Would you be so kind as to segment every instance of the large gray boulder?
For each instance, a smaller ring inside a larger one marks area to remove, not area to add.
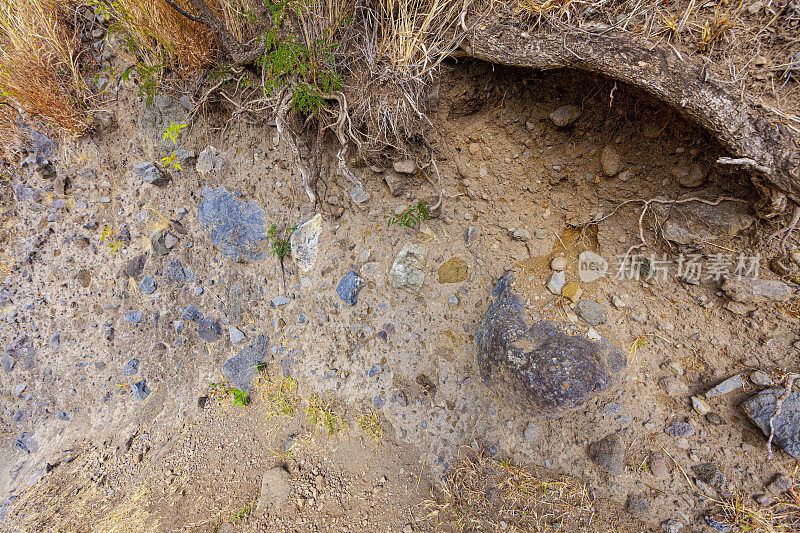
[[[238,199],[223,186],[215,190],[206,189],[204,198],[200,203],[198,211],[198,218],[201,225],[213,243],[221,252],[237,261],[248,259],[255,260],[267,258],[268,245],[265,212],[255,201],[244,202]]]
[[[228,359],[223,365],[222,372],[235,387],[249,393],[252,385],[252,381],[256,374],[258,365],[264,360],[268,353],[269,338],[265,335],[259,335],[257,339],[251,344],[246,347],[237,355]]]
[[[605,340],[596,343],[580,334],[568,334],[554,322],[542,319],[527,303],[526,292],[530,282],[522,269],[515,269],[508,272],[498,283],[491,294],[489,308],[478,325],[476,336],[478,363],[482,377],[489,387],[509,402],[535,414],[551,417],[557,417],[581,405],[609,388],[615,377],[626,367],[627,359],[625,353]]]
[[[773,443],[779,446],[795,458],[800,459],[800,392],[794,390],[782,401],[780,414],[775,416],[778,401],[785,392],[785,387],[774,387],[762,391],[744,402],[742,408],[746,415],[761,429],[765,436],[770,436],[770,419],[774,416],[773,424],[774,432]]]
[[[164,94],[157,94],[148,102],[144,102],[140,110],[138,125],[140,145],[150,160],[158,160],[170,153],[175,147],[169,139],[164,140],[164,133],[172,122],[182,124],[187,122],[188,113],[176,99]]]

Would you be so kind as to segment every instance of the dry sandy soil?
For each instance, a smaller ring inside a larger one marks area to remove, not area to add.
[[[429,180],[356,165],[370,199],[362,207],[349,199],[350,184],[334,173],[335,152],[328,153],[319,255],[311,271],[303,272],[287,257],[283,272],[275,257],[236,263],[214,246],[196,216],[207,187],[223,187],[263,206],[268,226],[289,227],[310,217],[286,146],[278,142],[275,128],[227,122],[224,115],[201,116],[183,133],[184,148],[197,154],[211,144],[222,152],[215,171],[200,174],[190,158],[165,186],[144,185],[131,167],[163,155],[159,132],[142,127],[141,100],[132,86],[122,86],[115,109],[116,125],[87,138],[61,143],[57,159],[58,175],[70,177],[66,190],[29,166],[16,168],[15,187],[31,187],[29,199],[4,202],[2,253],[9,272],[3,273],[0,345],[5,348],[26,334],[35,348],[9,372],[1,371],[0,527],[10,531],[297,531],[554,530],[563,522],[566,530],[660,530],[664,521],[681,522],[684,531],[714,531],[703,517],[717,499],[740,493],[751,505],[778,473],[791,477],[797,462],[780,450],[768,461],[765,436],[743,414],[738,405],[760,388],[746,378],[759,369],[776,379],[798,364],[798,302],[761,304],[753,313],[733,314],[716,278],[689,284],[676,279],[675,263],[665,279],[614,279],[615,267],[603,279],[584,283],[578,276],[577,254],[590,249],[611,260],[639,243],[641,203],[618,204],[629,199],[680,198],[687,194],[736,197],[704,212],[697,203],[651,208],[643,218],[646,256],[675,261],[683,253],[698,253],[707,268],[717,254],[761,255],[759,277],[776,278],[767,266],[778,244],[765,238],[777,227],[756,219],[749,206],[756,194],[744,179],[712,166],[722,150],[701,131],[623,85],[570,72],[539,74],[470,63],[448,66],[440,87],[434,147],[445,191],[441,215],[412,228],[386,224],[389,216],[437,193]],[[566,281],[580,283],[584,298],[600,303],[607,318],[593,329],[628,354],[628,367],[611,389],[561,418],[534,417],[483,382],[476,365],[475,330],[498,278],[520,261],[540,283],[536,289],[542,314],[585,335],[591,327],[545,288],[555,256],[566,258]],[[581,493],[581,504],[565,514],[520,508],[551,495],[544,484],[515,505],[492,497],[510,488],[502,483],[459,499],[447,490],[463,463],[465,446],[524,467],[543,480],[565,479]],[[223,392],[222,364],[261,334],[269,336],[269,355],[245,407]],[[417,292],[394,288],[387,273],[406,243],[420,243],[426,254],[424,287]],[[189,319],[179,333],[174,324],[189,304],[222,321],[224,337],[215,343],[204,342]],[[610,474],[589,458],[590,445],[615,432],[626,445],[616,474]],[[689,398],[738,373],[745,377],[742,387],[708,400],[710,413],[699,413]],[[185,231],[166,256],[152,254],[150,237],[172,221]],[[354,307],[341,302],[335,288],[350,269],[367,280]],[[439,267],[453,258],[463,259],[469,272],[459,282],[441,282]],[[548,115],[566,103],[583,111],[571,128],[557,128]],[[482,494],[494,513],[471,518],[453,503],[471,501]],[[664,239],[672,226],[701,233],[700,242],[684,247]],[[192,274],[183,283],[168,283],[164,271],[175,258]],[[141,252],[149,255],[136,281],[117,273]],[[691,467],[712,462],[726,477],[709,484]],[[600,161],[607,146],[619,156],[619,172],[607,177]],[[683,170],[696,163],[711,170],[690,190]],[[142,294],[136,283],[151,274],[159,286],[153,294]],[[144,378],[150,394],[139,401],[130,386]],[[235,324],[248,340],[232,345],[227,326]],[[139,360],[137,374],[122,375],[131,357]],[[130,236],[114,251],[108,244],[127,231]],[[123,319],[131,310],[143,313],[138,324]],[[690,424],[681,435],[672,435],[675,422]]]

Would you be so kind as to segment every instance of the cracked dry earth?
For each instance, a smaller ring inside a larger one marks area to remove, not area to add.
[[[612,511],[582,525],[583,529],[713,531],[723,526],[705,518],[714,500],[733,494],[771,498],[791,487],[796,459],[778,448],[768,461],[765,436],[740,409],[741,403],[798,365],[798,303],[791,284],[780,301],[731,298],[714,275],[686,282],[674,272],[652,277],[641,264],[617,280],[617,267],[593,282],[580,277],[578,255],[589,250],[611,261],[639,243],[640,203],[617,204],[634,199],[731,196],[714,207],[696,202],[652,206],[642,219],[646,255],[673,261],[690,253],[707,266],[724,254],[759,256],[760,278],[777,280],[767,263],[777,252],[768,227],[748,206],[757,197],[743,177],[723,173],[712,164],[723,152],[711,138],[636,92],[620,86],[609,102],[610,81],[567,72],[539,74],[474,63],[447,67],[439,93],[434,147],[445,191],[441,213],[413,228],[387,224],[388,217],[437,194],[429,181],[391,165],[355,167],[365,189],[360,192],[335,172],[335,151],[325,152],[325,191],[311,269],[301,270],[298,249],[282,263],[261,248],[253,259],[241,254],[239,235],[215,235],[197,216],[202,203],[222,188],[253,208],[248,223],[281,229],[311,220],[287,147],[277,141],[275,127],[228,123],[224,113],[207,114],[185,131],[181,145],[182,169],[161,185],[146,184],[133,168],[170,152],[160,141],[165,126],[187,116],[176,100],[160,95],[148,111],[132,86],[121,86],[115,125],[87,138],[63,141],[54,155],[55,177],[20,156],[4,196],[1,340],[8,365],[0,374],[2,435],[0,524],[8,531],[388,531],[459,530],[457,523],[432,519],[432,490],[458,466],[459,449],[481,446],[484,453],[578,480]],[[526,272],[526,304],[567,333],[610,342],[627,357],[627,366],[602,390],[558,418],[523,410],[515,396],[480,374],[475,331],[489,306],[492,287],[516,264]],[[521,516],[500,509],[480,530],[517,530]],[[229,360],[250,345],[263,346],[256,363],[231,374]],[[250,403],[237,406],[225,375],[250,388]],[[550,113],[567,104],[578,110],[565,127],[556,126]],[[555,271],[565,273],[557,294],[547,288]],[[415,249],[402,276],[392,266]],[[545,530],[559,525],[542,517]]]

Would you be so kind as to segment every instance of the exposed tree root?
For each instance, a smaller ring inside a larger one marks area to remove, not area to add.
[[[346,179],[355,185],[363,189],[363,185],[347,165],[347,158],[349,150],[349,143],[348,138],[355,142],[359,142],[352,131],[352,125],[349,114],[347,100],[345,96],[342,92],[334,92],[336,93],[324,94],[322,97],[329,100],[336,100],[339,105],[339,111],[337,120],[332,126],[340,145],[337,155],[339,170]],[[348,133],[345,136],[344,127],[347,123]]]
[[[767,109],[746,104],[732,88],[711,76],[700,61],[681,54],[674,47],[668,49],[647,43],[627,35],[613,32],[598,34],[583,31],[555,34],[529,34],[516,28],[499,24],[477,26],[465,47],[468,55],[494,63],[545,70],[560,68],[572,68],[600,74],[638,87],[677,110],[687,118],[709,130],[729,152],[732,158],[720,160],[720,164],[732,164],[748,169],[755,181],[760,180],[800,204],[800,145],[795,134]]]
[[[316,207],[317,201],[317,197],[315,192],[316,178],[310,171],[301,156],[297,141],[298,136],[289,127],[286,120],[288,113],[291,108],[291,102],[294,94],[292,90],[284,88],[279,94],[277,111],[275,117],[277,130],[279,135],[289,146],[301,176],[301,183],[311,203],[312,207]]]
[[[239,42],[209,6],[202,0],[188,0],[192,7],[198,14],[193,14],[184,9],[172,0],[165,0],[172,8],[185,17],[194,22],[205,25],[212,31],[222,47],[231,58],[235,67],[241,67],[253,64],[265,51],[266,43],[265,37],[261,37],[255,45],[248,47]]]
[[[792,217],[788,225],[771,234],[768,238],[768,241],[782,234],[784,235],[781,240],[780,244],[783,254],[787,255],[786,243],[792,232],[800,222],[800,205],[795,205],[792,213]]]
[[[768,456],[768,460],[773,459],[772,444],[774,437],[774,420],[781,414],[783,402],[791,395],[792,389],[794,382],[800,375],[800,374],[790,373],[786,376],[785,388],[784,392],[776,401],[776,411],[769,420],[769,424],[770,432],[767,443]]]
[[[747,201],[737,198],[725,196],[721,196],[713,200],[697,197],[693,197],[675,200],[669,200],[662,198],[652,198],[648,200],[640,199],[633,199],[625,201],[619,204],[607,215],[595,221],[590,222],[589,224],[596,224],[609,218],[615,214],[622,206],[633,203],[643,203],[644,205],[638,218],[639,236],[640,242],[632,246],[627,250],[626,255],[637,249],[646,247],[649,245],[644,236],[644,218],[651,204],[671,205],[675,205],[693,202],[699,202],[707,205],[714,206],[718,205],[724,201],[744,203]]]

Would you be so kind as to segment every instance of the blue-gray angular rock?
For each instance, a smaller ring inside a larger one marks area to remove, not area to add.
[[[180,334],[183,330],[184,324],[183,320],[177,320],[173,322],[173,327],[176,334]]]
[[[352,306],[356,305],[358,293],[365,284],[357,274],[355,271],[349,271],[338,284],[336,291],[340,299],[346,303]]]
[[[508,271],[492,291],[488,309],[478,325],[476,333],[477,361],[482,377],[489,387],[509,402],[535,414],[555,417],[579,406],[608,389],[615,378],[626,366],[627,360],[624,352],[606,341],[594,342],[583,336],[566,334],[553,322],[542,320],[534,308],[528,305],[527,287],[539,286],[539,281],[523,278],[517,284],[517,277],[527,276],[524,268]]]
[[[229,381],[237,388],[244,391],[249,392],[252,385],[252,379],[256,375],[258,366],[264,359],[267,355],[268,351],[269,339],[266,335],[259,335],[257,339],[250,345],[246,347],[237,355],[228,359],[223,365],[222,371]]]
[[[138,324],[141,320],[143,316],[143,312],[134,310],[135,311],[129,311],[124,314],[124,321],[134,324]]]
[[[741,374],[737,374],[723,381],[705,393],[705,397],[708,398],[723,395],[743,387],[744,385],[744,380]]]
[[[24,452],[29,454],[35,451],[37,446],[35,441],[33,437],[30,433],[24,432],[16,439],[15,446],[18,449]]]
[[[263,209],[254,201],[245,202],[239,200],[223,186],[215,190],[207,188],[198,210],[198,217],[200,224],[216,247],[225,255],[237,261],[245,259],[258,260],[267,257],[268,247],[266,221]]]
[[[234,326],[229,326],[229,336],[231,344],[237,344],[246,340],[245,334],[238,328]]]
[[[35,156],[35,161],[37,165],[43,165],[49,162],[57,152],[59,146],[58,142],[35,130],[30,130],[30,137],[33,142],[33,149]]]
[[[190,305],[184,309],[181,315],[182,320],[199,321],[203,319],[203,313],[194,305]]]
[[[686,437],[694,435],[695,430],[691,424],[683,422],[675,421],[669,424],[664,430],[666,434],[677,438]]]
[[[273,300],[273,304],[277,307],[277,306],[281,306],[289,303],[290,299],[287,297],[283,295],[279,295]]]
[[[136,358],[131,358],[124,366],[121,373],[125,376],[136,374],[138,372],[139,364],[139,360]]]
[[[704,519],[708,525],[716,531],[723,533],[728,533],[731,529],[730,525],[719,521],[709,515],[704,515]]]
[[[577,305],[576,308],[578,315],[590,325],[598,325],[606,322],[606,315],[602,307],[598,302],[591,300],[580,300]]]
[[[145,182],[154,185],[162,185],[169,181],[169,175],[160,170],[156,165],[151,162],[144,162],[137,165],[133,168],[133,172]]]
[[[209,343],[218,342],[222,337],[222,328],[220,322],[216,319],[212,317],[207,317],[199,322],[198,329],[198,334],[200,338]]]
[[[59,410],[56,414],[56,418],[60,420],[67,421],[70,419],[68,413],[67,413],[63,410]]]
[[[50,343],[51,347],[54,349],[59,349],[60,345],[61,338],[59,332],[56,332],[52,337]]]
[[[10,355],[5,351],[0,359],[2,363],[3,368],[5,372],[12,372],[15,362]]]
[[[180,260],[176,258],[173,258],[169,260],[164,268],[163,277],[166,282],[180,284],[185,282],[188,278],[187,274]]]
[[[4,353],[2,357],[2,362],[5,370],[9,373],[18,362],[23,369],[28,370],[33,367],[35,354],[35,349],[27,334],[23,334],[15,339],[9,346]]]
[[[743,412],[761,429],[765,436],[770,436],[770,420],[774,415],[773,425],[774,431],[773,442],[795,458],[800,460],[800,391],[794,390],[782,401],[780,414],[775,416],[778,401],[786,391],[784,387],[774,387],[762,391],[745,401],[742,405]]]
[[[153,294],[157,288],[157,284],[153,276],[146,276],[138,285],[139,290],[144,294]]]
[[[141,381],[137,382],[130,381],[131,390],[135,399],[139,401],[143,401],[150,394],[150,390],[147,386],[146,379],[142,379]]]

